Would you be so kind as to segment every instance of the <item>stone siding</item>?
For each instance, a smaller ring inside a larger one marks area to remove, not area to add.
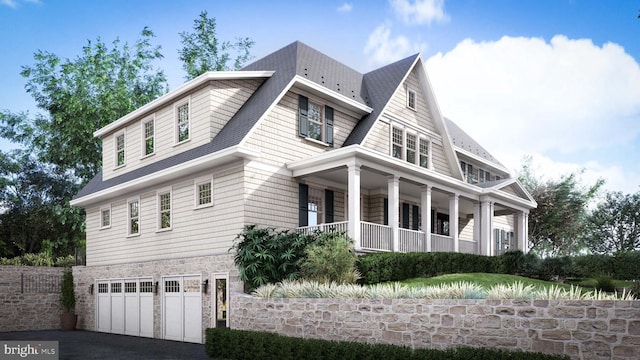
[[[640,301],[607,301],[485,300],[411,300],[407,299],[387,300],[333,299],[261,299],[235,292],[231,297],[235,308],[231,321],[231,328],[273,332],[288,336],[311,338],[405,345],[416,348],[432,348],[441,349],[458,346],[483,347],[569,355],[573,359],[609,359],[628,360],[640,358]]]
[[[60,312],[60,283],[64,269],[60,268],[24,266],[8,266],[0,265],[0,331],[16,331],[60,329],[60,324],[59,316]]]

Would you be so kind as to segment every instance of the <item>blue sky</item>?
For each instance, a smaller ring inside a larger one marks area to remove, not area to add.
[[[630,193],[640,191],[640,21],[640,1],[560,0],[478,0],[278,1],[176,1],[118,0],[100,1],[0,0],[0,109],[36,112],[32,98],[24,91],[24,79],[19,76],[21,66],[33,64],[33,53],[40,49],[67,58],[75,58],[87,40],[99,37],[108,43],[116,38],[133,44],[145,25],[154,31],[165,58],[156,65],[167,73],[171,89],[181,84],[184,76],[177,54],[180,44],[179,31],[190,31],[194,20],[203,9],[217,20],[219,38],[251,37],[256,43],[252,51],[256,59],[298,39],[362,72],[418,52],[422,54],[442,113],[456,122],[512,170],[518,169],[525,155],[532,156],[537,174],[553,178],[582,168],[585,185],[604,177],[607,189]],[[0,143],[2,150],[10,149],[10,144]]]

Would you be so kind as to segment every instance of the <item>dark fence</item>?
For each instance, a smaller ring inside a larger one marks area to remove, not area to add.
[[[61,288],[62,275],[58,274],[29,274],[21,273],[21,293],[59,293]]]

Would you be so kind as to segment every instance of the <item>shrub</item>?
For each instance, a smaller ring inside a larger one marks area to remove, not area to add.
[[[60,305],[65,313],[72,313],[75,308],[76,301],[74,289],[74,280],[72,270],[71,268],[66,268],[64,272],[61,284]]]
[[[595,277],[596,283],[595,288],[600,291],[610,292],[614,292],[616,290],[613,281],[613,277],[609,274],[601,274]]]
[[[211,328],[206,330],[205,352],[212,358],[233,359],[237,360],[250,359],[260,360],[269,359],[348,360],[376,360],[380,359],[391,360],[420,360],[427,359],[458,360],[478,360],[482,359],[511,360],[542,360],[569,359],[567,356],[478,348],[471,348],[459,347],[445,350],[431,349],[412,349],[408,347],[385,344],[376,344],[286,337],[276,334],[242,330],[234,330],[226,328]]]
[[[635,299],[640,300],[640,281],[634,280],[633,284],[630,289],[630,291],[632,295]]]
[[[521,250],[511,250],[513,251],[508,251],[499,256],[499,260],[498,262],[500,267],[499,272],[503,274],[510,274],[512,275],[521,274],[523,270],[523,266],[525,255]]]
[[[228,251],[235,250],[236,252],[234,259],[235,264],[238,268],[241,280],[245,282],[248,290],[252,290],[263,284],[274,283],[287,279],[294,279],[298,277],[300,264],[304,258],[304,253],[307,246],[314,238],[296,232],[282,231],[278,232],[273,228],[259,228],[255,225],[249,225],[244,228],[243,232],[237,235],[233,245]]]
[[[613,264],[613,271],[612,273],[616,279],[623,280],[627,280],[640,279],[640,266],[637,264],[640,264],[640,251],[629,251],[627,252],[619,252],[614,255],[612,260]]]
[[[303,261],[300,267],[300,275],[304,279],[327,283],[331,282],[342,283],[355,283],[359,277],[355,269],[356,257],[353,245],[353,241],[342,234],[332,233],[324,233],[318,235],[314,242],[306,247],[305,251],[306,257]]]
[[[0,258],[0,265],[30,266],[61,267],[70,267],[75,265],[75,259],[73,255],[69,255],[53,259],[50,253],[44,252],[39,253],[29,253],[12,258]]]

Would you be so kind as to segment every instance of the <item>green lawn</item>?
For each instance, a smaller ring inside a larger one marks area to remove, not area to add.
[[[570,283],[586,288],[595,288],[597,284],[597,280],[594,278],[587,278],[585,279],[579,279],[571,280]],[[617,280],[613,280],[613,284],[617,289],[624,288],[631,288],[633,285],[633,281]]]
[[[412,287],[437,285],[444,284],[448,284],[456,282],[467,282],[477,284],[486,289],[498,284],[511,284],[519,281],[525,285],[532,285],[537,289],[547,288],[552,285],[559,286],[566,289],[570,289],[571,285],[555,283],[556,282],[545,281],[518,276],[503,274],[479,273],[463,273],[461,274],[450,274],[438,276],[430,278],[417,278],[401,281],[401,283]]]

